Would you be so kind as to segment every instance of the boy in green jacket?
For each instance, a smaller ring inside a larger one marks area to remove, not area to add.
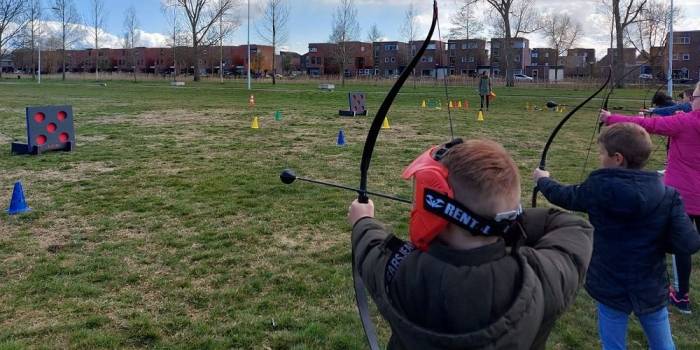
[[[380,312],[393,329],[388,349],[544,349],[547,338],[556,320],[573,300],[579,287],[583,282],[592,251],[592,227],[582,218],[553,209],[521,209],[519,173],[514,161],[501,145],[487,140],[457,141],[429,150],[410,165],[404,173],[404,178],[415,179],[414,207],[411,213],[410,242],[405,242],[390,234],[374,216],[374,207],[371,200],[367,205],[354,201],[349,208],[348,219],[353,228],[352,237],[356,266]]]

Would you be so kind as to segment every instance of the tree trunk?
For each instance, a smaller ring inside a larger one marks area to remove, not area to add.
[[[200,79],[199,67],[198,52],[198,48],[197,35],[195,31],[193,30],[193,51],[194,81],[199,83]]]
[[[224,83],[223,61],[223,39],[221,40],[220,51],[219,73],[220,77],[220,83]]]
[[[613,11],[615,24],[617,49],[617,61],[615,65],[616,88],[623,88],[625,83],[621,80],[625,70],[624,48],[623,33],[622,26],[620,20],[620,11],[619,0],[613,0]]]
[[[512,55],[511,30],[509,20],[507,16],[504,19],[505,36],[504,43],[505,63],[504,65],[506,81],[506,86],[510,87],[514,87],[514,76],[510,66],[512,59]]]
[[[0,68],[0,79],[2,78],[2,74],[3,72],[1,66]],[[0,44],[2,41],[2,33],[0,30]],[[0,50],[2,49],[0,46]]]

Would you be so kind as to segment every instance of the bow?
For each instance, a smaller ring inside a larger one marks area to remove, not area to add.
[[[427,48],[430,42],[438,20],[438,11],[437,0],[434,0],[432,23],[427,37],[418,51],[391,89],[381,105],[371,125],[364,145],[360,167],[360,184],[358,190],[358,201],[361,203],[368,203],[369,198],[367,188],[368,172],[373,152],[378,135],[384,120],[391,106],[399,91],[417,64]],[[379,348],[376,330],[369,314],[368,303],[364,285],[355,264],[355,253],[353,247],[352,256],[353,281],[355,292],[356,301],[363,328],[371,350],[378,350]]]
[[[547,153],[554,139],[560,130],[569,119],[581,108],[607,87],[610,82],[612,74],[612,70],[610,70],[607,78],[604,84],[593,94],[569,112],[552,131],[548,139],[542,152],[538,169],[545,170],[546,166]],[[539,191],[539,187],[535,184],[532,195],[532,199],[531,203],[533,208],[537,206],[537,195]],[[607,108],[607,102],[610,95],[609,93],[605,101],[605,105]]]

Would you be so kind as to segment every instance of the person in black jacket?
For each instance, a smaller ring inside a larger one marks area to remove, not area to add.
[[[598,303],[599,329],[603,349],[625,349],[628,317],[631,312],[635,313],[642,325],[651,349],[674,349],[667,309],[669,283],[667,277],[665,253],[692,254],[700,248],[700,238],[686,213],[679,194],[675,189],[663,185],[657,172],[642,171],[652,151],[652,144],[649,135],[642,127],[630,122],[612,125],[599,136],[600,159],[602,168],[591,173],[584,183],[578,185],[564,186],[549,178],[548,172],[537,169],[533,176],[542,193],[550,202],[563,208],[587,213],[595,229],[593,256],[587,275],[585,289]]]
[[[592,251],[592,227],[582,218],[553,209],[520,209],[520,183],[517,165],[502,146],[492,141],[482,140],[458,141],[428,150],[405,170],[403,178],[414,179],[414,201],[409,230],[411,241],[406,242],[389,233],[374,217],[374,204],[351,203],[347,219],[353,227],[352,237],[355,266],[382,315],[392,327],[388,349],[543,349],[555,321],[573,301],[579,287],[583,282]]]

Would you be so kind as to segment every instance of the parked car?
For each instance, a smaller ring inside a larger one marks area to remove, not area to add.
[[[644,73],[639,75],[639,79],[644,80],[650,80],[654,78],[652,74],[648,74]]]
[[[532,81],[535,80],[531,77],[524,74],[514,74],[514,79],[517,81]]]

